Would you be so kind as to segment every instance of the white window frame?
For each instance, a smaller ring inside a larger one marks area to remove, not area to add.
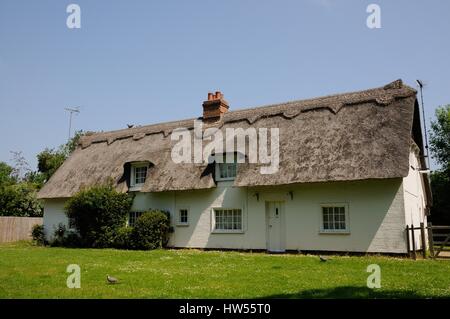
[[[148,173],[149,166],[148,163],[144,163],[146,162],[142,163],[135,163],[131,164],[130,183],[130,189],[131,191],[136,190],[140,190],[145,183]],[[143,183],[136,183],[136,179],[135,170],[138,168],[142,168],[145,167],[147,168],[147,173],[145,179]]]
[[[349,207],[348,203],[344,203],[340,202],[342,203],[324,203],[320,204],[320,229],[319,233],[322,234],[349,234],[350,232],[349,208]],[[324,225],[323,210],[326,206],[327,208],[334,207],[344,207],[345,225],[345,229],[324,229]]]
[[[133,211],[128,213],[127,224],[128,227],[133,227],[135,222],[136,222],[139,217],[144,213],[142,212],[137,211]],[[134,219],[135,219],[133,224],[130,223],[131,215],[131,214],[135,214]]]
[[[235,160],[235,162],[233,163],[227,163],[225,162],[226,160],[227,153],[220,153],[222,154],[217,154],[215,155],[216,157],[221,156],[223,156],[225,161],[221,163],[215,162],[215,177],[216,181],[234,181],[237,175],[238,164],[237,159],[238,154],[234,154]],[[222,164],[229,165],[234,165],[235,167],[235,175],[231,177],[221,177],[220,165],[224,165]]]
[[[213,207],[211,210],[211,232],[214,233],[220,233],[225,234],[229,233],[234,234],[244,233],[246,228],[246,217],[245,210],[241,207]],[[218,211],[219,210],[240,210],[241,212],[241,228],[239,229],[216,229],[216,211]]]
[[[176,215],[177,220],[176,225],[179,226],[189,226],[190,216],[190,212],[189,207],[181,207],[177,209],[177,217]],[[187,220],[186,222],[182,222],[181,219],[181,211],[184,211],[184,209],[187,213]]]
[[[72,231],[76,230],[75,223],[75,218],[72,218],[68,217],[67,227],[69,231],[70,230]]]

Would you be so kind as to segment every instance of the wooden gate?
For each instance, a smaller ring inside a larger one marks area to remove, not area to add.
[[[428,227],[430,242],[430,254],[432,258],[441,257],[450,257],[450,254],[440,254],[443,252],[450,252],[450,226],[433,226],[430,222]]]
[[[422,222],[419,227],[412,225],[406,225],[407,252],[409,256],[415,259],[417,258],[417,251],[422,254],[423,258],[427,258],[427,242],[428,244],[428,248],[431,258],[442,257],[446,257],[450,258],[450,255],[442,252],[450,252],[450,226],[436,226],[429,223],[426,227]]]

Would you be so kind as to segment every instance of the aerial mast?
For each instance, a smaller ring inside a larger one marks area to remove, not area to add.
[[[427,168],[428,170],[430,163],[429,165],[429,160],[428,141],[427,132],[425,116],[424,104],[423,97],[423,91],[424,83],[420,80],[417,79],[416,82],[419,88],[420,92],[421,101],[422,115],[423,126],[424,130],[425,146],[425,150],[426,154],[424,154],[425,159],[426,157]]]
[[[75,114],[75,115],[80,113],[79,107],[74,107],[76,108],[65,108],[65,110],[69,112],[69,127],[68,140],[70,141],[71,136],[72,118],[73,114]]]

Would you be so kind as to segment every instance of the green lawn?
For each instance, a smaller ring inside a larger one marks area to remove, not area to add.
[[[360,257],[330,256],[328,262],[320,262],[318,256],[296,255],[269,255],[262,253],[250,253],[184,250],[136,251],[50,248],[38,247],[23,242],[19,243],[0,245],[0,298],[259,298],[263,297],[278,298],[403,298],[450,297],[450,261],[440,260],[413,260],[378,256]],[[70,264],[78,264],[81,268],[81,289],[66,288],[66,267]],[[373,290],[366,287],[367,272],[366,267],[370,264],[378,264],[381,268],[381,282],[382,288]],[[105,278],[107,274],[117,277],[121,282],[116,285],[108,285]]]

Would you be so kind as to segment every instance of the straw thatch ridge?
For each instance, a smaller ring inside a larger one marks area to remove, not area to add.
[[[235,186],[280,185],[284,184],[403,177],[407,175],[410,143],[416,95],[416,91],[398,80],[383,87],[362,91],[233,111],[224,114],[221,121],[204,127],[217,127],[224,131],[227,127],[242,128],[280,128],[280,167],[276,174],[260,175],[260,164],[239,164]],[[79,146],[38,193],[40,198],[53,198],[70,197],[81,188],[113,180],[119,191],[128,191],[126,164],[139,161],[149,161],[152,165],[142,192],[154,192],[211,188],[215,186],[212,166],[199,164],[175,164],[171,159],[171,150],[174,143],[170,137],[173,130],[181,127],[193,129],[194,119],[184,120],[108,132],[95,133],[82,138]]]

